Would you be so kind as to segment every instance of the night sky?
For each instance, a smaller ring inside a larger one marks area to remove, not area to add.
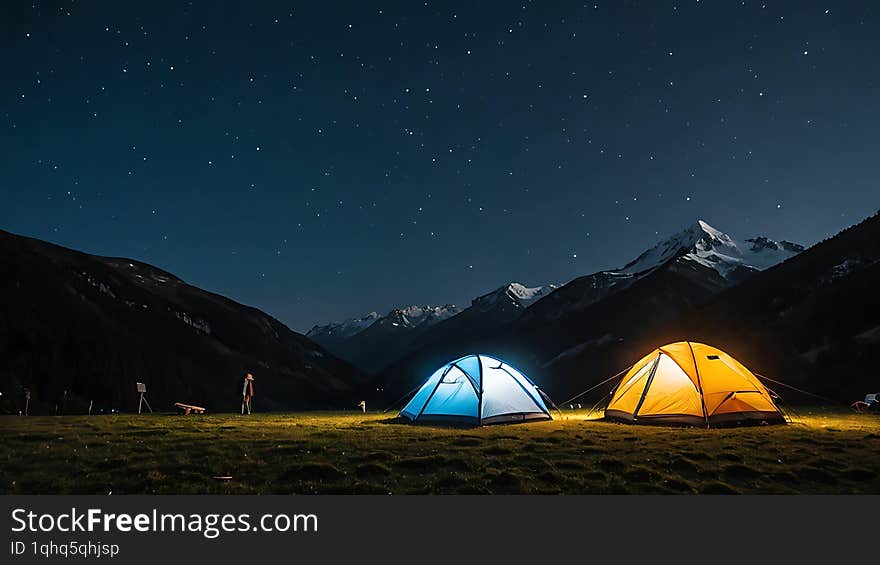
[[[658,240],[702,218],[739,239],[759,235],[811,244],[871,214],[880,206],[880,5],[874,2],[649,1],[609,2],[287,2],[5,2],[0,7],[0,153],[0,228],[97,254],[133,257],[169,270],[189,282],[258,307],[301,331],[317,323],[413,303],[461,304],[512,279],[535,286],[621,265]]]

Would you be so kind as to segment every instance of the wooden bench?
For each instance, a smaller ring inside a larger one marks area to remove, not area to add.
[[[175,403],[174,405],[178,410],[182,411],[184,415],[188,415],[192,413],[197,414],[204,414],[206,410],[204,407],[202,407],[180,403]]]

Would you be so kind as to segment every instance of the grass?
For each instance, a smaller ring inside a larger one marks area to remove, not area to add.
[[[398,424],[385,414],[322,413],[183,416],[161,415],[132,415],[61,417],[0,417],[0,494],[88,493],[92,494],[263,493],[394,493],[865,493],[880,494],[880,417],[819,408],[801,409],[794,425],[726,429],[704,429],[632,426],[587,419],[582,412],[565,412],[565,420],[461,429]]]

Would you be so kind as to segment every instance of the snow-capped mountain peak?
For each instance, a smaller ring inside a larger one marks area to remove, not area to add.
[[[500,303],[511,304],[515,307],[523,309],[555,290],[557,286],[552,284],[535,287],[528,287],[517,282],[511,282],[496,289],[491,292],[476,298],[472,301],[472,305],[480,309],[484,310]]]
[[[552,284],[535,287],[528,287],[516,282],[511,282],[507,287],[507,294],[512,297],[515,297],[523,306],[527,306],[551,292],[558,287]]]
[[[459,313],[461,309],[451,303],[442,306],[422,305],[411,305],[393,309],[383,315],[372,312],[363,318],[355,318],[354,320],[373,320],[368,324],[347,323],[346,329],[352,332],[344,336],[318,331],[329,326],[342,326],[346,323],[317,326],[307,335],[336,355],[368,371],[377,371],[401,354],[416,339],[428,331],[435,325]]]
[[[763,270],[777,264],[802,251],[804,247],[787,241],[777,242],[762,236],[739,242],[727,234],[713,227],[703,220],[699,220],[686,229],[660,242],[618,271],[611,273],[634,276],[646,274],[676,258],[697,263],[714,270],[726,278],[734,272],[742,269],[753,270]]]
[[[332,336],[339,339],[344,339],[353,335],[367,328],[379,319],[380,315],[374,311],[362,317],[352,318],[339,322],[313,326],[306,335],[313,338],[318,335],[325,336]]]
[[[329,339],[342,340],[352,337],[375,325],[379,327],[389,325],[393,327],[412,328],[422,326],[426,327],[459,313],[460,309],[451,303],[443,306],[413,305],[394,309],[383,316],[374,311],[362,317],[356,317],[344,321],[314,326],[306,335],[321,342]]]

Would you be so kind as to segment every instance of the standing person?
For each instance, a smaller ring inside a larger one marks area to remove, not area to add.
[[[251,402],[254,395],[254,385],[253,387],[254,377],[248,372],[243,381],[241,414],[244,414],[246,409],[249,416],[251,413]]]

